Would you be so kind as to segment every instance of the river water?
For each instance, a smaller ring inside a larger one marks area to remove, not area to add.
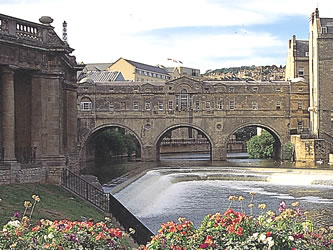
[[[254,214],[259,214],[258,204],[265,203],[270,210],[277,211],[281,201],[285,201],[288,205],[298,200],[303,210],[309,211],[318,225],[333,225],[332,213],[333,209],[333,170],[328,166],[322,166],[316,169],[295,168],[292,164],[283,164],[269,160],[234,159],[224,162],[217,162],[203,161],[208,158],[197,155],[189,155],[185,157],[171,155],[166,157],[159,163],[152,163],[147,167],[147,163],[123,163],[123,167],[132,168],[138,173],[144,171],[140,178],[130,175],[116,179],[104,185],[104,191],[114,193],[117,198],[150,229],[156,233],[162,222],[175,221],[180,217],[184,217],[193,221],[196,226],[200,225],[205,215],[219,212],[223,213],[230,205],[229,195],[241,195],[245,197],[244,203],[234,202],[231,207],[238,211],[244,209],[246,213],[251,214],[247,207],[251,197],[250,192],[256,192]]]

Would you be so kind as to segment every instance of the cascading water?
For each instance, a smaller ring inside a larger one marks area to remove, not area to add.
[[[256,192],[254,214],[262,213],[256,206],[261,203],[267,204],[267,208],[275,211],[279,208],[279,203],[283,200],[290,204],[295,201],[300,201],[302,209],[309,210],[324,209],[328,211],[333,209],[333,195],[331,191],[333,187],[333,173],[329,171],[311,170],[299,170],[263,168],[248,168],[224,167],[201,168],[196,167],[192,168],[164,168],[150,171],[114,195],[154,232],[158,230],[161,223],[172,220],[176,221],[180,217],[185,217],[191,220],[198,226],[206,214],[210,213],[223,212],[229,207],[228,195],[243,195],[246,199],[241,208],[240,202],[234,202],[232,208],[238,210],[245,209],[246,214],[250,212],[247,206],[250,199],[250,192]]]

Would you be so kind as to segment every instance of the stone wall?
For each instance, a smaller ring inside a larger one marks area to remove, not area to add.
[[[49,183],[58,185],[61,184],[62,167],[47,167],[39,166],[22,168],[18,165],[14,166],[1,166],[0,171],[0,185],[10,184],[29,183]]]

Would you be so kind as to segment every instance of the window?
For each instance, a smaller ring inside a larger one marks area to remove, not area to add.
[[[298,120],[297,127],[298,130],[302,130],[303,128],[303,122],[300,120]]]
[[[163,102],[159,102],[158,104],[158,108],[161,112],[163,109]]]
[[[126,102],[121,102],[121,110],[126,110]]]
[[[211,107],[210,103],[211,102],[206,102],[206,110],[210,110],[210,105]]]
[[[177,109],[178,106],[179,108],[179,95],[174,96],[176,97],[176,104],[175,104]]]
[[[276,103],[276,110],[280,110],[281,108],[281,103],[282,102],[278,101]]]
[[[281,90],[280,86],[279,88],[278,86],[276,89],[277,92],[280,92]]]
[[[87,97],[85,97],[81,99],[80,106],[81,111],[91,111],[92,109],[92,104],[91,100]]]
[[[327,33],[327,27],[321,27],[321,33]]]
[[[180,95],[180,102],[181,110],[185,110],[187,108],[188,102],[188,96],[187,91],[186,89],[182,89]]]
[[[253,101],[252,104],[252,109],[254,110],[258,110],[258,105],[257,101]]]
[[[196,101],[196,110],[200,110],[200,102],[198,101]]]
[[[139,110],[139,105],[137,101],[134,101],[133,104],[133,110]]]
[[[304,67],[299,67],[298,72],[298,76],[304,76]]]
[[[309,52],[305,52],[305,56],[308,57],[309,56]]]
[[[230,110],[234,110],[235,108],[235,101],[234,100],[230,100],[229,103],[229,108]]]
[[[146,102],[145,104],[145,108],[146,110],[150,110],[151,109],[151,105],[150,102]]]
[[[219,101],[217,105],[217,109],[220,110],[222,110],[223,106],[223,101]]]
[[[258,87],[254,87],[251,89],[255,92],[259,91],[258,90]]]
[[[174,102],[170,101],[168,103],[168,109],[171,110],[173,109],[173,103]]]
[[[234,90],[234,87],[230,87],[229,90],[229,92],[234,92],[235,88]]]
[[[298,91],[301,91],[299,92],[303,91],[303,88],[298,88]]]
[[[80,107],[81,105],[81,110],[84,111],[90,111],[92,108],[92,103],[90,102],[81,102]]]
[[[302,109],[302,102],[298,102],[298,108],[299,110]]]
[[[113,103],[109,103],[109,111],[112,112],[114,111],[114,104]]]

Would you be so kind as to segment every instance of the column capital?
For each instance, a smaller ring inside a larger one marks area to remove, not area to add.
[[[19,67],[12,65],[8,65],[4,66],[0,66],[0,71],[1,73],[14,74],[14,71],[18,69],[19,69]]]

